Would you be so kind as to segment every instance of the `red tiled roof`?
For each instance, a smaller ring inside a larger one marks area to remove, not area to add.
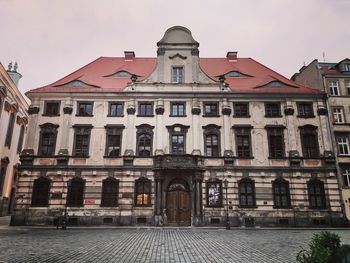
[[[115,77],[111,75],[120,71],[125,71],[139,76],[137,80],[141,81],[147,78],[156,68],[156,58],[135,58],[131,61],[125,61],[124,57],[101,57],[63,78],[51,84],[27,92],[27,95],[33,93],[62,92],[121,92],[127,85],[131,78]],[[225,58],[200,58],[200,68],[211,78],[218,81],[220,76],[232,71],[235,71],[251,77],[226,78],[225,82],[229,84],[231,91],[235,93],[323,93],[318,90],[299,85],[250,58],[239,58],[234,62],[230,62]],[[273,81],[278,81],[284,84],[283,87],[278,88],[270,87],[263,87]],[[84,83],[85,87],[73,87],[68,84],[74,81],[79,81]]]

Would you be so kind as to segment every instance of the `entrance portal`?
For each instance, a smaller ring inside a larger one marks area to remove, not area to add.
[[[175,224],[185,226],[191,225],[191,202],[190,193],[188,185],[184,180],[180,179],[174,179],[169,185],[167,190],[166,201],[166,208],[168,220],[168,224]]]

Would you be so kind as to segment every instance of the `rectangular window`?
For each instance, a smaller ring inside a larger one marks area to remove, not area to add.
[[[151,196],[151,181],[145,178],[141,178],[135,181],[135,198],[134,202],[135,206],[148,206],[152,203],[150,202]]]
[[[284,156],[284,143],[283,128],[269,128],[267,129],[269,148],[269,157],[274,159],[283,158]]]
[[[342,107],[334,107],[333,110],[333,122],[336,124],[341,124],[345,123],[344,112],[344,111]]]
[[[281,117],[281,113],[280,104],[278,103],[266,103],[265,106],[265,117]]]
[[[219,116],[219,106],[217,102],[206,102],[208,103],[204,103],[204,116],[210,116],[208,117],[213,116]]]
[[[52,101],[47,101],[45,102],[44,111],[44,115],[47,116],[59,116],[60,106],[60,102]]]
[[[92,116],[93,112],[93,103],[91,102],[78,102],[78,105],[77,116]]]
[[[343,182],[344,186],[350,187],[350,167],[344,167],[342,168]]]
[[[247,103],[234,103],[233,106],[234,112],[234,116],[237,117],[249,117],[249,104]]]
[[[123,116],[124,104],[122,103],[112,102],[110,103],[109,104],[109,109],[108,116],[111,117],[121,117]]]
[[[310,118],[314,117],[313,107],[312,103],[299,103],[297,104],[298,110],[298,117],[305,118]]]
[[[337,136],[337,140],[338,148],[339,155],[349,155],[349,141],[347,136]]]
[[[171,136],[172,154],[183,154],[185,153],[184,142],[184,135],[173,135]]]
[[[244,158],[249,158],[252,156],[251,151],[251,137],[250,132],[251,134],[251,129],[249,128],[237,128],[236,130],[235,128],[236,145],[236,149],[237,157]]]
[[[173,103],[171,103],[171,115],[169,116],[186,116],[185,107],[185,103],[175,102]]]
[[[120,128],[114,127],[110,127],[106,126],[106,156],[111,157],[119,157],[121,154],[121,147],[122,129]]]
[[[153,103],[150,103],[143,102],[139,103],[139,116],[153,116]]]
[[[181,66],[175,66],[177,67],[172,67],[172,83],[183,83],[184,81],[183,67]]]
[[[350,81],[345,81],[346,88],[348,93],[349,96],[350,94]]]
[[[238,183],[239,191],[239,203],[240,207],[253,207],[256,205],[255,200],[255,184],[252,180],[248,179],[243,179]]]
[[[78,156],[84,157],[88,157],[89,155],[89,147],[90,137],[92,126],[75,126],[75,141],[73,155]]]
[[[340,94],[338,86],[338,81],[331,80],[333,81],[329,81],[329,92],[331,96],[340,96]]]
[[[212,207],[217,207],[222,206],[222,185],[221,181],[217,181],[213,182],[207,182],[207,206]]]
[[[317,133],[316,128],[311,127],[313,128],[302,128],[300,132],[302,147],[303,153],[303,157],[306,158],[318,158],[319,156],[318,136]]]

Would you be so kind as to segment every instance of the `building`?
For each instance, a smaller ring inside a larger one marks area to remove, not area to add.
[[[18,178],[19,159],[19,155],[22,150],[23,143],[25,136],[28,120],[28,116],[27,111],[29,106],[20,92],[18,88],[18,80],[22,77],[20,73],[17,72],[17,62],[12,69],[12,63],[10,63],[8,70],[6,70],[0,62],[0,216],[4,216],[11,213],[14,205],[14,199],[16,191],[16,182]]]
[[[328,107],[330,112],[329,117],[331,128],[333,132],[334,152],[336,152],[337,158],[339,181],[342,191],[343,201],[343,205],[345,209],[348,221],[350,218],[350,149],[349,145],[350,127],[350,71],[350,59],[346,58],[339,62],[332,63],[320,62],[315,59],[307,66],[302,67],[299,72],[293,75],[292,79],[302,85],[309,85],[324,91],[328,94]]]
[[[126,51],[124,57],[101,57],[69,75],[49,85],[29,91],[27,95],[31,100],[28,138],[21,159],[21,175],[18,183],[17,202],[12,224],[51,224],[55,217],[67,213],[70,225],[114,224],[119,225],[139,224],[162,225],[166,214],[168,225],[222,225],[228,223],[232,226],[279,226],[339,225],[343,223],[338,185],[324,92],[297,84],[250,58],[240,58],[236,52],[228,52],[225,58],[199,58],[199,42],[194,40],[190,31],[184,27],[176,26],[168,29],[157,45],[157,56],[153,58],[138,58],[133,51]]]

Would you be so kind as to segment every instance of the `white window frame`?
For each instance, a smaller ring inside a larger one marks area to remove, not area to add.
[[[343,177],[346,177],[346,182],[344,182],[345,186],[350,186],[350,169],[346,168],[343,170],[342,176],[343,174]]]
[[[338,85],[338,81],[334,80],[330,80],[328,84],[329,84],[329,92],[331,96],[340,96],[339,88]]]
[[[339,107],[335,108],[333,108],[333,119],[335,124],[343,124],[345,123],[345,119],[344,112],[343,108]]]
[[[349,96],[350,94],[350,80],[346,80],[345,83],[348,93]]]
[[[339,151],[339,155],[350,155],[349,148],[349,142],[348,137],[344,136],[341,136],[337,137],[337,142]]]
[[[349,72],[350,70],[350,64],[348,63],[344,63],[344,70],[345,72]]]
[[[174,83],[184,83],[184,66],[173,66],[171,70],[171,82]],[[178,73],[181,71],[181,74]]]

